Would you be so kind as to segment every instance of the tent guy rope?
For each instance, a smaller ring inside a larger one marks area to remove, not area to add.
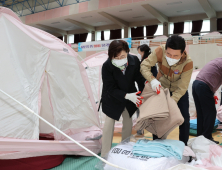
[[[5,95],[13,100],[22,106],[27,110],[32,113],[47,124],[60,133],[73,142],[82,148],[96,157],[105,163],[116,168],[117,168],[124,170],[128,170],[126,169],[125,169],[114,164],[110,163],[101,157],[91,151],[73,139],[57,128],[50,123],[46,120],[37,114],[32,110],[15,99],[0,89],[0,93],[1,92]]]

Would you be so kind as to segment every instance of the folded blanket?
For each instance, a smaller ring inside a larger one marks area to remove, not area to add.
[[[133,150],[133,154],[136,156],[146,156],[154,158],[167,157],[175,157],[179,160],[183,159],[182,158],[185,146],[183,142],[175,140],[165,139],[167,140],[158,140],[150,141],[146,140],[142,139],[144,140],[140,140],[134,145]]]
[[[197,129],[197,119],[191,119],[190,122],[190,129]],[[218,126],[216,125],[220,124],[220,121],[217,119],[216,118],[214,126]]]
[[[170,93],[168,89],[162,89],[161,87],[160,94],[157,95],[152,89],[150,83],[146,83],[144,90],[141,95],[141,96],[145,98],[143,99],[143,103],[140,107],[140,114],[137,120],[137,122],[135,128],[137,130],[143,130],[145,129],[153,134],[157,135],[159,138],[166,139],[167,135],[173,130],[184,122],[184,119],[178,107],[176,102],[170,97]]]

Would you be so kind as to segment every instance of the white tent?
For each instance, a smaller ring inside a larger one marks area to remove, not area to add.
[[[101,145],[98,140],[88,141],[85,139],[93,138],[101,135],[99,119],[95,102],[85,69],[78,60],[75,51],[61,40],[43,31],[23,24],[17,16],[10,10],[6,8],[0,7],[0,75],[1,79],[0,88],[7,93],[37,113],[58,128],[96,153],[100,151]],[[90,155],[73,142],[68,141],[60,134],[54,132],[54,130],[38,119],[38,118],[10,99],[2,94],[0,94],[0,159],[10,159],[44,155],[65,154]],[[57,142],[43,141],[38,140],[40,134],[44,136],[54,137]]]
[[[82,61],[83,66],[88,69],[86,69],[86,70],[90,83],[91,87],[93,92],[94,98],[97,102],[97,107],[99,107],[100,99],[101,99],[102,87],[103,84],[101,74],[101,69],[103,64],[108,58],[108,52],[106,51],[101,51],[103,52],[96,53],[86,58]],[[122,115],[120,119],[120,120],[115,122],[115,127],[114,129],[115,133],[123,131],[122,130]],[[101,108],[100,106],[99,115],[100,121],[102,128],[106,120],[105,119],[106,115],[103,113]],[[132,118],[133,118],[133,124],[137,123],[136,122],[137,116],[135,113]],[[132,53],[131,53],[129,54],[136,55]]]

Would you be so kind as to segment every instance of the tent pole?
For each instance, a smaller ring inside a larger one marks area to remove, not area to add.
[[[69,139],[76,144],[96,157],[105,163],[116,168],[122,169],[123,170],[127,170],[123,168],[109,162],[104,159],[91,151],[82,145],[78,142],[73,139],[67,135],[59,129],[54,126],[46,120],[37,114],[32,110],[15,99],[0,89],[0,93],[1,92],[5,95],[13,100],[22,106],[27,110],[32,113],[47,124],[63,135],[67,138]]]
[[[89,66],[88,65],[82,57],[78,54],[79,58],[83,61],[84,61],[85,65],[86,63],[87,69]]]
[[[95,83],[93,82],[94,89],[96,93],[96,101],[97,99],[96,104],[100,101],[99,100],[97,95],[97,91]],[[87,68],[90,69],[90,67]]]

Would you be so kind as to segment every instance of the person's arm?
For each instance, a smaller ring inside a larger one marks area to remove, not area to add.
[[[135,80],[137,83],[139,90],[140,91],[142,92],[144,88],[146,80],[142,75],[140,72],[140,62],[138,58],[136,56],[135,59],[136,67],[135,74],[136,72],[135,76]]]
[[[190,81],[193,70],[193,61],[189,61],[191,62],[187,63],[183,70],[183,71],[181,75],[181,79],[179,80],[178,81],[178,87],[172,94],[172,98],[177,102],[179,101],[181,97],[185,94],[188,88]]]
[[[161,46],[159,47],[154,51],[145,59],[143,61],[141,64],[141,66],[140,71],[144,78],[150,82],[155,79],[155,78],[152,73],[151,70],[152,67],[156,65],[154,64],[156,64],[158,60],[157,57],[157,52],[158,54],[158,55],[162,55],[163,51]]]
[[[151,71],[154,77],[156,78],[158,73],[157,71],[157,67],[156,66],[152,66],[154,67],[151,67]]]
[[[108,88],[107,89],[107,91],[106,91],[108,94],[121,102],[125,102],[126,98],[125,100],[126,92],[123,91],[118,88],[113,77],[112,72],[111,72],[106,68],[107,67],[103,65],[102,68],[102,78],[104,87]]]

